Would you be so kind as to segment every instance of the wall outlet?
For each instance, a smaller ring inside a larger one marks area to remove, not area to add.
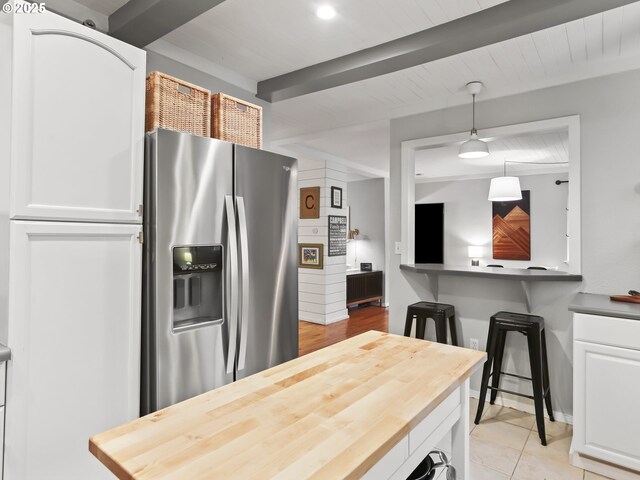
[[[479,350],[479,340],[475,338],[470,338],[470,349],[477,350]]]
[[[394,253],[398,255],[400,255],[402,253],[401,248],[401,242],[395,242],[395,248]]]

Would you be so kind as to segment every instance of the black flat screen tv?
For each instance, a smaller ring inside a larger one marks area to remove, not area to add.
[[[433,203],[429,204],[415,204],[415,263],[429,263],[444,264],[444,203]]]

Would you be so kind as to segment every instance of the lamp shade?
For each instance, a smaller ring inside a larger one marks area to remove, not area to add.
[[[468,257],[471,258],[481,258],[483,255],[483,247],[481,246],[468,246]]]
[[[504,201],[514,201],[522,199],[522,194],[518,177],[510,177],[505,176],[493,178],[491,181],[488,200],[493,202]]]
[[[479,139],[476,133],[472,133],[469,140],[465,141],[460,147],[458,156],[461,158],[480,158],[485,157],[489,155],[489,151],[487,143]]]

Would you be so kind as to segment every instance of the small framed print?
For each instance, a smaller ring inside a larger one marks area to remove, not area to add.
[[[342,208],[342,188],[333,186],[331,188],[331,207],[334,208]]]
[[[360,270],[363,271],[372,271],[372,263],[360,263]]]
[[[323,244],[298,244],[298,267],[303,268],[323,269]]]

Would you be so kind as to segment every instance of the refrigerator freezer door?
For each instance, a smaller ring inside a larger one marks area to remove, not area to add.
[[[268,152],[235,145],[235,190],[239,228],[242,287],[241,318],[237,378],[243,378],[298,356],[298,306],[296,253],[297,239],[297,212],[295,200],[297,185],[297,167],[295,159]]]
[[[149,217],[145,219],[147,249],[145,253],[145,296],[143,322],[145,342],[143,396],[142,413],[148,413],[205,392],[233,381],[233,368],[227,369],[229,344],[235,347],[236,339],[229,343],[230,313],[231,301],[227,301],[231,292],[238,288],[229,286],[231,275],[237,275],[230,257],[235,251],[235,245],[228,245],[228,218],[235,228],[235,216],[232,199],[233,189],[233,153],[231,144],[219,141],[166,130],[159,130],[149,138],[147,153],[146,203]],[[197,260],[192,252],[198,252],[197,246],[222,247],[222,270],[217,266],[218,260]],[[222,318],[218,319],[219,307],[212,316],[202,310],[201,305],[216,305],[209,300],[213,297],[223,299]],[[177,247],[195,247],[183,249],[187,255],[179,269],[184,272],[175,274],[173,249]],[[218,280],[212,278],[216,273],[220,276]],[[193,316],[193,325],[188,323]]]

